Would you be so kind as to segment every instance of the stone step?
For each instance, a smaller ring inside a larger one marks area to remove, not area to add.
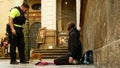
[[[43,55],[63,55],[67,53],[65,53],[40,53]]]
[[[61,56],[66,54],[68,50],[66,47],[57,47],[59,48],[49,49],[38,49],[34,51],[37,53],[41,53],[43,56],[43,58],[49,58],[47,59],[52,58],[53,58],[53,59]]]
[[[52,58],[54,58],[52,59],[65,55],[67,53],[41,53],[43,56],[43,58],[49,58],[47,59]]]
[[[43,58],[48,58],[46,59],[52,58],[53,58],[53,59],[61,56],[66,54],[68,50],[66,47],[57,47],[59,48],[49,49],[36,49],[35,52],[37,53],[41,53],[43,56]],[[1,57],[3,58],[0,57],[2,59],[6,59],[10,58],[9,54],[7,54],[6,57]],[[18,58],[18,55],[17,56]]]
[[[69,50],[36,50],[38,51],[34,51],[37,53],[65,53]]]

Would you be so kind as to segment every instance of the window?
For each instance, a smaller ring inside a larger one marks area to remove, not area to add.
[[[41,4],[40,3],[36,3],[32,5],[32,9],[35,10],[41,10]]]

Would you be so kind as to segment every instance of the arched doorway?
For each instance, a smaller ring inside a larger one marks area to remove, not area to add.
[[[57,41],[58,47],[68,46],[67,45],[68,33],[66,31],[67,24],[71,21],[75,22],[76,24],[76,0],[57,0],[57,12],[56,10],[57,14],[57,26],[56,24],[57,28],[57,33],[58,37],[57,35]]]
[[[32,24],[30,28],[30,44],[31,48],[36,48],[36,40],[38,33],[40,27],[41,29],[41,23],[40,22],[36,22]]]

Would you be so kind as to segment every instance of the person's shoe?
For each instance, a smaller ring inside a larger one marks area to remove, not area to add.
[[[16,61],[11,61],[10,64],[20,64]]]
[[[77,65],[81,65],[81,62],[76,60],[75,59],[75,63],[73,64]]]
[[[26,64],[30,62],[27,61],[20,61],[21,64]]]

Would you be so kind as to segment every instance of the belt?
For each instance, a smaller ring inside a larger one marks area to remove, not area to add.
[[[15,27],[24,27],[22,25],[14,24]]]

